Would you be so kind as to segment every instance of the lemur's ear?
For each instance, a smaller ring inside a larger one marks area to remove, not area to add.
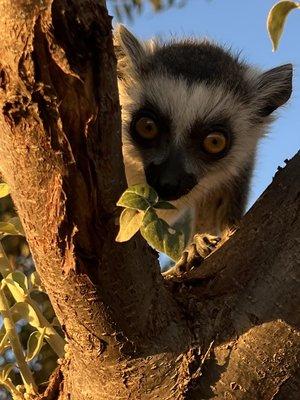
[[[278,108],[286,103],[290,97],[292,92],[292,82],[293,68],[292,64],[287,64],[272,69],[265,72],[258,77],[256,84],[256,92],[255,96],[257,100],[257,104],[259,105],[259,114],[264,117],[269,115],[273,112]]]
[[[114,31],[114,40],[115,50],[118,61],[118,72],[121,76],[125,73],[128,68],[133,68],[136,72],[142,63],[146,56],[146,52],[143,43],[138,40],[124,25],[119,24]]]

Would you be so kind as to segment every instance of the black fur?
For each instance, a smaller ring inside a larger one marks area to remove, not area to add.
[[[203,82],[216,85],[222,84],[228,89],[239,94],[247,94],[249,90],[249,86],[244,77],[247,66],[237,58],[224,49],[211,43],[203,42],[183,41],[183,42],[167,44],[157,48],[153,54],[147,56],[144,60],[141,72],[143,74],[159,72],[160,73],[164,71],[169,75],[176,77],[182,77],[190,84],[197,82]]]

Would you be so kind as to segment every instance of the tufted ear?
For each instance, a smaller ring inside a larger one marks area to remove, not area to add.
[[[293,69],[292,64],[287,64],[272,69],[265,72],[260,75],[257,79],[255,87],[256,94],[255,95],[257,103],[259,106],[259,112],[260,116],[265,117],[269,115],[273,112],[278,108],[286,103],[289,99],[291,95],[292,91],[292,81]]]
[[[126,78],[126,72],[129,68],[135,72],[138,72],[138,70],[146,56],[146,51],[145,47],[142,42],[137,39],[124,25],[119,24],[115,29],[114,34],[114,38],[115,50],[118,61],[118,73],[120,78]]]

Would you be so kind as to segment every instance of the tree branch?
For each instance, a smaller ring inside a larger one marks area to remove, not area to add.
[[[201,377],[201,385],[196,398],[209,398],[215,394],[217,398],[252,399],[256,398],[265,399],[297,399],[300,386],[299,366],[300,356],[300,307],[299,272],[300,256],[299,236],[300,218],[300,152],[285,167],[277,173],[272,183],[244,218],[238,230],[221,248],[206,259],[202,266],[180,277],[168,276],[168,284],[174,295],[194,318],[194,330],[202,344],[207,347],[214,340],[213,353]],[[286,393],[289,397],[283,397],[278,393]]]

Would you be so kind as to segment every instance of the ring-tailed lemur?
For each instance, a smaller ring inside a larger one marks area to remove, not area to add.
[[[194,210],[194,231],[202,235],[196,235],[196,245],[192,244],[186,254],[192,263],[199,252],[201,256],[208,254],[203,243],[203,234],[221,236],[241,219],[246,204],[258,141],[266,132],[269,125],[273,120],[273,112],[288,101],[292,90],[292,65],[288,64],[263,72],[253,68],[225,49],[207,40],[182,40],[163,43],[154,40],[141,42],[121,24],[116,30],[115,34],[120,100],[122,108],[122,129],[123,153],[127,180],[129,185],[146,182],[154,188],[162,199],[171,200],[176,207],[175,218],[184,210],[189,208]]]

